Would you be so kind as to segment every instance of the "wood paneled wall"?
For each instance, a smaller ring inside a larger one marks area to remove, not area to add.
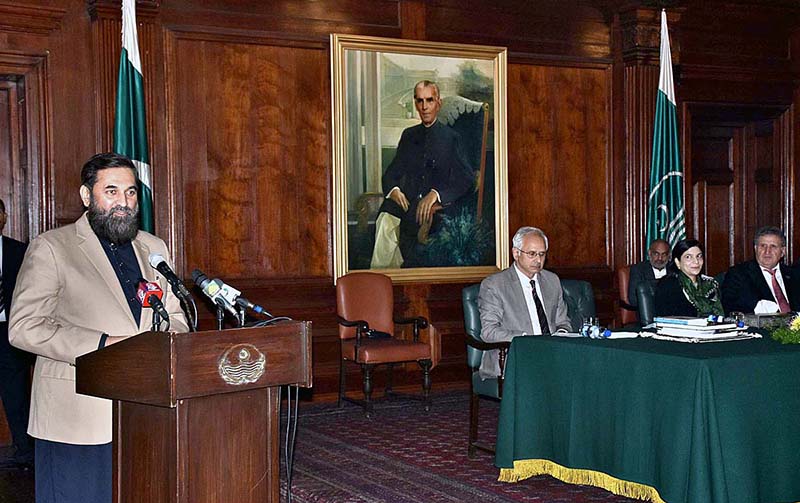
[[[612,279],[615,266],[641,259],[658,59],[659,10],[647,3],[616,0],[575,1],[381,0],[274,0],[269,2],[221,0],[151,0],[138,2],[140,43],[146,84],[158,234],[168,241],[180,273],[188,278],[195,267],[228,281],[275,313],[314,321],[315,393],[334,391],[339,358],[332,276],[332,193],[329,34],[335,32],[505,46],[509,47],[508,87],[509,224],[512,231],[523,223],[542,226],[551,237],[550,266],[565,277],[589,279],[594,285],[602,321],[611,321],[616,294]],[[791,58],[800,46],[800,11],[792,2],[739,0],[723,2],[673,2],[669,13],[687,182],[695,233],[712,242],[714,264],[747,257],[747,233],[768,218],[787,228],[794,249],[800,242],[794,198],[798,182],[795,152],[800,143],[797,113],[799,60]],[[21,75],[24,71],[6,63],[17,57],[33,63],[28,82],[40,81],[38,144],[32,145],[28,169],[37,181],[19,201],[29,205],[30,235],[73,220],[82,212],[77,195],[80,165],[94,152],[109,149],[119,45],[120,5],[117,0],[0,0],[0,74]],[[396,312],[429,316],[443,335],[443,359],[433,383],[467,383],[459,292],[464,284],[413,284],[396,287]],[[758,125],[744,126],[742,149],[757,148],[741,173],[741,188],[709,184],[717,168],[699,167],[703,159],[721,159],[722,143],[708,142],[709,106],[724,113],[744,105],[777,111],[769,136]],[[734,188],[743,198],[753,186],[769,209],[727,209],[726,217],[737,223],[729,241],[719,244],[721,200]],[[400,382],[419,382],[410,372]],[[204,310],[204,321],[210,324],[211,309]]]

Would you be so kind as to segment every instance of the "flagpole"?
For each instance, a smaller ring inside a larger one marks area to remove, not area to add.
[[[676,103],[666,11],[662,8],[661,19],[660,69],[655,111],[647,212],[646,243],[648,247],[655,240],[662,239],[668,242],[671,247],[680,240],[685,238],[685,220],[684,175],[680,158]]]
[[[148,232],[154,233],[154,222],[151,171],[147,138],[144,87],[136,24],[135,0],[122,0],[122,46],[120,60],[114,123],[114,152],[130,157],[137,169],[140,182],[139,198],[140,228]]]

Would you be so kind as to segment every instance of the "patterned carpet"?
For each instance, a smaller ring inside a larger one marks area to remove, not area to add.
[[[540,476],[514,484],[497,482],[498,470],[494,467],[492,455],[480,453],[471,461],[466,454],[468,415],[468,392],[435,393],[432,410],[426,413],[419,402],[404,400],[379,403],[371,421],[365,418],[360,408],[349,403],[339,410],[335,404],[305,404],[300,407],[293,485],[293,502],[298,503],[368,503],[389,502],[408,503],[469,502],[617,503],[636,502],[593,487],[568,485],[548,476]],[[33,474],[0,467],[0,503],[33,503]],[[482,439],[487,440],[493,437],[497,416],[497,405],[490,404],[481,411]],[[283,485],[281,502],[287,501]]]
[[[481,452],[472,461],[465,455],[468,423],[468,392],[452,392],[434,395],[434,404],[430,412],[426,413],[419,402],[400,400],[378,404],[371,420],[365,418],[360,408],[348,403],[340,410],[334,404],[301,405],[298,429],[293,484],[293,498],[296,503],[339,502],[431,502],[481,502],[614,503],[637,501],[620,497],[593,487],[568,485],[548,476],[537,477],[515,484],[497,482],[498,471],[493,465],[493,456]],[[497,406],[490,405],[482,410],[482,439],[491,438],[496,424]]]

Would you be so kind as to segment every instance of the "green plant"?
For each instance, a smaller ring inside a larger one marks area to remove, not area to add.
[[[796,344],[800,343],[800,315],[794,317],[788,326],[781,326],[775,329],[771,333],[771,337],[776,340],[784,344]]]
[[[494,249],[495,241],[493,229],[484,222],[476,222],[474,207],[466,204],[455,216],[444,216],[436,232],[431,235],[427,244],[423,247],[424,263],[429,266],[464,266],[487,265],[494,263]]]

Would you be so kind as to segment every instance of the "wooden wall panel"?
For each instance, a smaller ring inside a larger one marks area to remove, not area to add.
[[[170,65],[174,81],[170,86],[176,93],[167,97],[178,135],[178,144],[173,145],[176,176],[185,211],[179,215],[178,225],[183,231],[183,272],[186,277],[197,266],[210,275],[223,275],[229,278],[257,278],[330,276],[329,194],[330,190],[328,61],[326,50],[179,38]]]
[[[528,1],[508,0],[489,3],[479,0],[435,0],[427,3],[426,29],[429,40],[507,46],[512,53],[531,53],[574,58],[602,58],[610,56],[610,28],[607,17],[601,8],[582,3],[553,0]]]
[[[179,271],[186,277],[195,266],[230,282],[276,313],[314,321],[315,393],[335,390],[338,353],[331,268],[330,89],[328,36],[332,32],[506,46],[509,50],[508,100],[510,228],[529,223],[542,226],[553,238],[549,265],[565,277],[591,279],[604,320],[616,295],[611,280],[614,265],[640,257],[657,67],[659,10],[650,2],[526,0],[313,0],[139,0],[140,42],[144,57],[158,230],[176,255]],[[775,131],[761,136],[758,125],[744,125],[746,180],[733,197],[755,194],[756,205],[733,207],[747,217],[735,219],[734,245],[740,247],[754,222],[779,216],[796,248],[800,243],[800,233],[794,232],[800,211],[794,203],[798,182],[795,154],[800,129],[794,103],[799,103],[800,6],[788,1],[713,0],[708,2],[684,2],[669,11],[681,127],[689,127],[697,104],[762,107]],[[72,221],[82,212],[77,193],[80,166],[92,153],[108,146],[118,55],[119,0],[25,0],[24,4],[0,0],[0,54],[37,60],[35,79],[42,98],[38,156],[40,208],[31,208],[32,233]],[[408,284],[396,288],[396,313],[428,315],[443,333],[444,360],[434,374],[434,387],[445,381],[466,383],[459,284]],[[725,188],[707,177],[696,181],[711,204],[703,206],[704,216],[724,211]],[[692,158],[692,133],[683,129],[684,159]],[[687,173],[687,195],[693,193],[692,173]],[[397,381],[419,382],[410,372]],[[97,25],[94,10],[109,16]],[[211,323],[211,311],[204,309],[205,323]]]
[[[629,65],[624,68],[624,85],[625,131],[624,138],[626,158],[624,176],[627,224],[621,230],[625,237],[624,264],[634,264],[645,257],[646,242],[647,207],[652,150],[655,108],[659,76],[659,67],[651,65]]]
[[[611,75],[609,69],[513,64],[508,68],[509,94],[508,130],[510,233],[522,225],[540,226],[550,237],[549,265],[558,268],[607,268],[611,263],[609,243],[610,236],[609,219],[614,188],[610,186],[609,104]]]
[[[246,1],[216,0],[172,0],[162,2],[163,23],[172,28],[185,28],[195,31],[204,31],[209,33],[268,34],[299,40],[326,41],[331,33],[355,33],[368,35],[397,37],[401,36],[400,4],[408,0],[319,0],[315,1],[301,0],[250,0]]]

